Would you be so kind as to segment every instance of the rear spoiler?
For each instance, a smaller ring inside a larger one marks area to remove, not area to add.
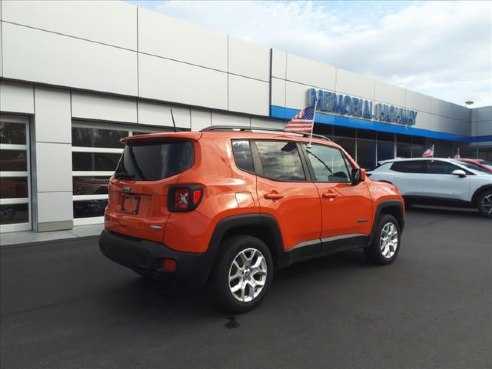
[[[164,132],[144,134],[137,135],[125,137],[120,139],[120,142],[126,144],[130,144],[135,141],[139,141],[170,140],[178,140],[187,139],[197,141],[201,138],[202,134],[201,132],[184,131],[182,132]]]

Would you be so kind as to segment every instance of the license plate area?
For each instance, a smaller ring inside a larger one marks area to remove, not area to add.
[[[138,213],[139,206],[140,202],[140,196],[136,195],[123,195],[122,212],[134,215]]]

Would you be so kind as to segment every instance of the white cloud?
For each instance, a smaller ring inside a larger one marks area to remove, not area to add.
[[[462,105],[468,100],[476,101],[474,107],[492,105],[492,2],[416,2],[412,3],[392,2],[303,2],[223,1],[209,2],[169,1],[150,4],[154,10],[267,46],[281,49],[367,76]]]

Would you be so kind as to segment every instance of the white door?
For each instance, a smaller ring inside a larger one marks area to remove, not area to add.
[[[470,177],[468,176],[462,177],[452,174],[453,171],[461,168],[450,163],[434,159],[426,161],[427,163],[427,173],[425,176],[424,186],[429,196],[446,199],[461,200],[465,201],[469,199],[470,183]]]

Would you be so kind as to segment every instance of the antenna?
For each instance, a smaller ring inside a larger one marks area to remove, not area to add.
[[[171,115],[174,128],[174,132],[178,132],[177,131],[175,120],[174,118],[172,109],[170,109],[170,111]]]

